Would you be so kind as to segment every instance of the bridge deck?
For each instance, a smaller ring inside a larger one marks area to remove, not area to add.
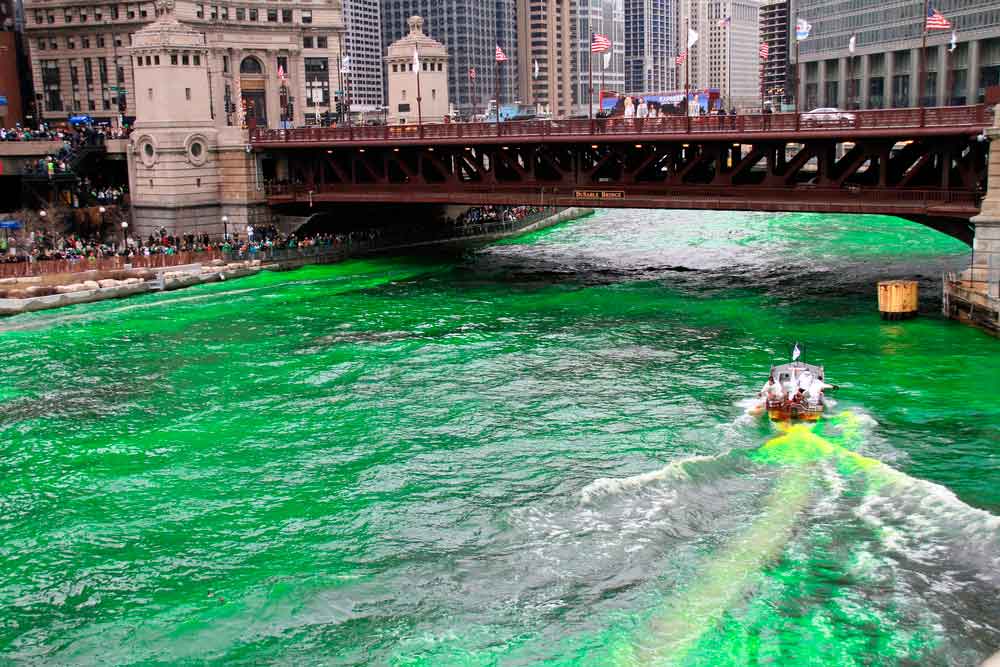
[[[251,145],[260,149],[274,148],[313,147],[326,144],[348,147],[377,146],[491,144],[528,140],[560,143],[596,140],[628,142],[647,141],[759,140],[766,137],[778,140],[839,138],[846,141],[865,138],[911,138],[952,135],[957,133],[978,134],[991,124],[985,105],[976,106],[875,110],[847,112],[838,120],[818,120],[808,114],[787,114],[689,117],[677,116],[640,119],[584,119],[490,123],[451,123],[420,125],[345,127],[316,127],[287,129],[255,129],[250,132]]]

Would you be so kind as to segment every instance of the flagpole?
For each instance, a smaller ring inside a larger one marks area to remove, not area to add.
[[[690,16],[686,20],[687,33],[686,37],[688,45],[687,50],[687,55],[685,59],[686,72],[685,75],[685,114],[689,116],[691,115],[690,106],[690,67],[691,55],[690,50],[692,46],[690,43]]]
[[[588,85],[589,89],[588,100],[588,118],[592,120],[593,118],[593,49],[592,49],[594,34],[591,32],[591,42],[588,46],[589,60],[588,65],[589,77],[589,81]]]
[[[849,48],[848,67],[848,85],[846,93],[846,106],[849,111],[852,107],[852,92],[854,88],[853,70],[854,62],[853,64],[854,54],[853,48]],[[855,38],[852,35],[852,40]]]
[[[732,109],[735,109],[732,99],[732,24],[732,16],[730,13],[729,17],[730,21],[727,25],[727,38],[728,42],[727,65],[727,101],[730,105]]]
[[[501,111],[500,88],[500,67],[501,63],[499,59],[496,59],[495,70],[495,101],[497,121],[497,136],[501,136]]]
[[[468,78],[468,95],[470,107],[469,121],[474,114],[475,109],[473,104],[472,85],[472,73],[471,75],[472,68],[470,67],[467,74]]]
[[[795,112],[796,114],[800,113],[800,85],[799,76],[800,78],[799,70],[800,66],[799,57],[799,41],[796,33],[795,42],[795,67],[794,84],[795,88],[794,92],[795,108]]]
[[[926,71],[927,67],[926,58],[927,34],[927,18],[930,11],[930,0],[924,0],[922,43],[920,62],[920,78],[918,84],[918,105],[922,110],[925,105],[924,101],[926,84]]]
[[[413,60],[415,60],[414,65],[416,76],[416,82],[417,98],[416,98],[418,110],[418,125],[422,127],[422,101],[420,79],[420,67],[419,56]],[[416,46],[415,45],[414,50],[417,55]]]

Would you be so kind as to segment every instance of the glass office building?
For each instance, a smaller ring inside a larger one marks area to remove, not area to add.
[[[925,2],[912,0],[857,0],[832,4],[827,0],[798,0],[796,16],[807,20],[813,27],[809,38],[799,43],[799,63],[795,66],[798,94],[803,110],[818,107],[860,108],[916,107],[921,101],[928,106],[975,104],[984,101],[986,88],[1000,84],[1000,4],[995,0],[936,0],[933,4],[955,27],[956,45],[951,48],[952,31],[935,29],[928,34],[926,53],[921,54]],[[855,54],[849,52],[851,35],[856,37]],[[920,80],[921,71],[926,75],[922,86]]]

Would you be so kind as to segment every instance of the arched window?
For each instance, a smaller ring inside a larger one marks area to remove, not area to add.
[[[263,68],[261,62],[254,57],[250,56],[243,59],[240,65],[240,74],[258,75],[263,74]]]

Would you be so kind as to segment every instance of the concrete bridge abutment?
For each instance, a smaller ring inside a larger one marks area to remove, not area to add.
[[[1000,337],[1000,112],[997,112],[994,126],[984,132],[991,143],[987,166],[988,182],[987,195],[983,201],[980,215],[970,219],[974,229],[973,254],[971,267],[959,276],[947,276],[944,285],[944,314],[951,318],[969,322]]]

